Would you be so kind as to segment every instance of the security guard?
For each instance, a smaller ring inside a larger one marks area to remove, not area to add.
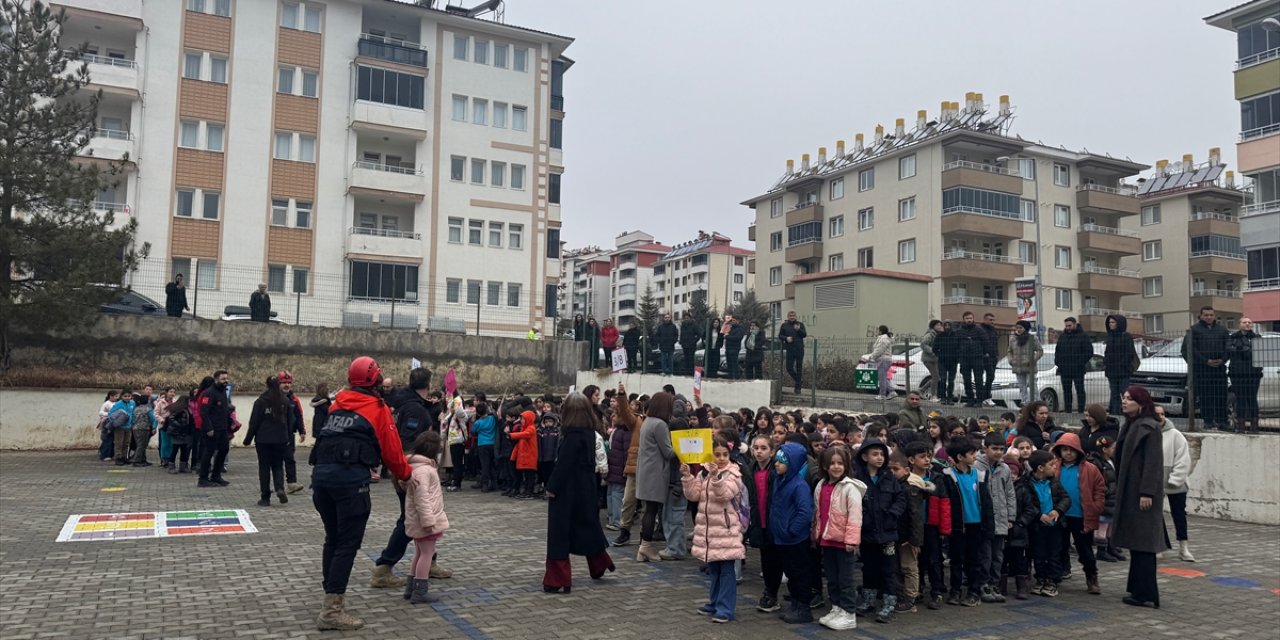
[[[402,451],[390,410],[378,392],[382,379],[380,367],[372,357],[362,356],[352,361],[348,373],[349,388],[339,392],[331,406],[325,425],[315,436],[315,443],[311,453],[313,502],[324,524],[325,534],[322,563],[325,600],[317,622],[318,630],[353,630],[363,627],[363,621],[344,611],[344,596],[356,554],[360,548],[371,509],[369,490],[371,471],[383,463],[399,481],[408,480],[411,471]]]

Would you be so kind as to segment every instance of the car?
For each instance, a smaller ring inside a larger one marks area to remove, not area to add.
[[[891,390],[896,394],[902,394],[921,388],[931,376],[921,357],[922,349],[918,346],[908,348],[908,344],[896,343],[891,347],[894,357],[891,363],[889,373]],[[856,372],[873,372],[878,370],[875,363],[870,362],[871,353],[861,355],[856,368]],[[864,379],[862,375],[855,374],[858,379]],[[871,389],[867,391],[876,391]]]
[[[1054,363],[1055,345],[1043,345],[1043,354],[1037,365],[1036,387],[1037,399],[1045,402],[1052,413],[1067,409],[1063,405],[1064,396],[1061,378]],[[1105,351],[1105,342],[1092,344],[1093,354],[1086,363],[1084,379],[1085,396],[1089,404],[1098,403],[1106,406],[1110,398],[1109,382],[1105,376],[1103,358]],[[991,398],[997,405],[1015,409],[1021,408],[1022,403],[1016,377],[1005,357],[998,362],[993,380]]]
[[[229,305],[223,308],[225,309],[220,319],[230,321],[252,321],[250,308],[242,305]],[[275,323],[284,323],[276,311],[270,311],[270,322]]]
[[[1142,364],[1132,377],[1131,382],[1146,387],[1157,403],[1163,405],[1168,415],[1187,416],[1187,365],[1182,356],[1183,337],[1171,341],[1143,360]],[[1263,373],[1258,393],[1259,412],[1264,415],[1280,414],[1280,333],[1260,333],[1254,343],[1253,349],[1254,365],[1262,367]],[[1228,413],[1235,412],[1233,391],[1228,389]]]
[[[100,304],[99,308],[102,313],[116,315],[134,315],[158,317],[167,317],[164,306],[152,299],[135,291],[113,287],[102,287],[106,289],[118,289],[118,294],[112,302]],[[184,312],[182,317],[187,318],[194,317],[190,312]]]

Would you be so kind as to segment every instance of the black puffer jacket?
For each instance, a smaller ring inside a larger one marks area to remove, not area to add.
[[[862,543],[887,544],[897,542],[899,537],[899,522],[907,507],[907,493],[885,464],[880,469],[874,482],[866,470],[860,471],[858,477],[867,487],[863,500]],[[874,438],[867,441],[864,447],[880,442]]]
[[[1015,492],[1017,500],[1017,515],[1009,533],[1010,545],[1017,547],[1026,547],[1029,540],[1028,533],[1040,525],[1041,508],[1038,495],[1032,484],[1033,472],[1027,469],[1015,483]],[[1070,505],[1071,499],[1056,477],[1050,479],[1050,491],[1055,510],[1064,516]]]
[[[951,330],[938,331],[934,339],[933,349],[941,366],[947,366],[957,363],[959,358],[958,345],[955,334],[954,328]]]
[[[1236,380],[1243,380],[1251,378],[1260,378],[1262,374],[1262,368],[1254,365],[1253,350],[1254,342],[1260,335],[1253,331],[1248,332],[1238,331],[1230,335],[1228,343],[1229,371],[1232,378]]]
[[[1073,331],[1064,331],[1060,333],[1056,345],[1054,359],[1058,375],[1063,376],[1079,376],[1084,374],[1088,360],[1093,356],[1093,348],[1089,337],[1078,324]]]
[[[1132,336],[1127,331],[1127,319],[1119,314],[1107,315],[1107,321],[1108,327],[1113,318],[1116,323],[1116,330],[1108,329],[1104,354],[1104,371],[1106,377],[1116,379],[1129,378],[1134,370],[1133,363],[1138,356]]]
[[[977,324],[966,325],[962,323],[959,327],[952,327],[957,349],[957,362],[975,365],[984,365],[985,358],[987,337],[985,331]]]
[[[254,401],[244,442],[246,446],[253,444],[254,440],[261,444],[286,444],[298,427],[299,413],[295,402],[284,396],[282,407],[274,407],[266,392]]]

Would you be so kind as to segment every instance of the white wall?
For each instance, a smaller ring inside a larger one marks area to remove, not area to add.
[[[663,385],[671,384],[678,392],[693,401],[692,378],[665,376],[654,374],[622,373],[618,374],[608,373],[602,375],[594,370],[578,371],[576,389],[580,390],[593,383],[603,389],[615,388],[621,380],[628,393],[652,395],[663,390]],[[750,408],[754,411],[757,407],[770,405],[771,381],[761,380],[741,380],[731,381],[706,378],[703,382],[702,395],[704,402],[732,411],[742,407]]]

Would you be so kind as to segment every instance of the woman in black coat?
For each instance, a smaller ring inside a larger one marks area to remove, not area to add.
[[[1126,418],[1116,448],[1117,487],[1111,541],[1116,546],[1129,549],[1131,553],[1127,590],[1129,594],[1121,600],[1128,605],[1159,608],[1159,595],[1156,577],[1156,554],[1169,548],[1161,506],[1164,500],[1163,443],[1160,421],[1156,414],[1154,403],[1148,391],[1137,384],[1126,389],[1122,398],[1122,410]]]
[[[578,392],[568,396],[562,406],[562,425],[556,464],[545,486],[545,493],[549,501],[546,566],[543,584],[546,593],[570,592],[572,582],[569,555],[586,555],[591,578],[597,579],[616,568],[607,551],[609,544],[600,525],[595,462],[596,413],[587,397]]]

